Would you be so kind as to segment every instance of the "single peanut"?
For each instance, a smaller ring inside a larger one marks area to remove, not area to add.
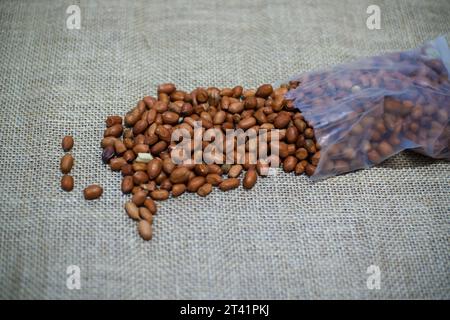
[[[102,193],[103,193],[103,189],[101,186],[97,185],[91,185],[87,187],[86,187],[83,192],[84,194],[84,198],[87,200],[93,200],[98,198],[101,197]]]
[[[62,173],[66,174],[70,172],[72,168],[74,163],[74,159],[72,155],[71,154],[67,154],[63,156],[60,163],[60,168]]]
[[[66,152],[70,151],[73,147],[74,143],[74,140],[72,136],[65,136],[62,141],[62,149]]]
[[[64,175],[61,179],[61,188],[65,191],[69,192],[73,190],[74,186],[74,181],[73,177],[68,175]]]

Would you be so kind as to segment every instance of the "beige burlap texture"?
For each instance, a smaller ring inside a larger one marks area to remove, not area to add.
[[[173,82],[186,91],[199,86],[231,86],[239,84],[252,88],[262,83],[276,82],[298,73],[384,52],[411,48],[450,30],[450,1],[219,1],[2,1],[0,5],[0,165],[0,298],[15,298],[238,299],[356,298],[450,298],[450,164],[404,152],[378,167],[314,183],[304,176],[297,177],[283,173],[260,180],[253,190],[215,191],[206,199],[190,194],[161,203],[154,227],[154,240],[143,243],[136,231],[136,224],[127,217],[122,207],[127,198],[120,193],[120,174],[113,173],[100,162],[100,144],[106,115],[126,113],[143,95],[154,94],[157,83]],[[60,190],[59,160],[63,154],[59,143],[66,133],[75,136],[75,190],[69,194]],[[81,9],[81,30],[70,30],[66,27],[67,7],[74,3]],[[381,31],[366,28],[367,8],[372,3],[381,8]],[[100,200],[89,202],[82,200],[82,189],[93,182],[104,186],[104,195]],[[70,290],[67,286],[67,268],[72,265],[80,267],[81,290]],[[367,286],[368,268],[372,264],[380,269],[380,288],[372,290]]]

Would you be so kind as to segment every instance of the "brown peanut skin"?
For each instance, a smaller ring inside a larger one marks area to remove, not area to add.
[[[72,155],[70,154],[66,154],[61,158],[60,167],[62,173],[64,174],[68,174],[71,170],[73,166],[74,163],[74,159]]]
[[[140,220],[138,223],[138,232],[142,239],[146,241],[151,240],[153,235],[152,227],[150,223],[146,220]]]
[[[150,193],[152,199],[160,201],[168,199],[169,195],[169,192],[167,190],[163,190],[162,189],[158,190],[155,190]]]
[[[74,186],[74,181],[73,177],[68,175],[64,175],[61,179],[61,187],[64,191],[69,192],[73,190]]]
[[[130,201],[125,204],[125,210],[129,217],[134,220],[139,220],[139,208],[132,202]]]
[[[256,184],[257,180],[257,173],[255,169],[251,169],[246,172],[243,181],[243,187],[246,189],[251,189]]]
[[[219,188],[223,191],[228,191],[237,188],[240,184],[240,180],[236,178],[230,178],[222,181],[222,183],[220,183]]]
[[[131,176],[126,176],[122,179],[121,188],[122,192],[125,194],[127,194],[131,193],[132,189],[133,189],[134,185],[133,177]]]
[[[103,192],[103,188],[101,186],[97,185],[91,185],[87,187],[86,187],[83,192],[84,194],[84,198],[87,200],[94,200],[102,196]]]
[[[176,184],[172,186],[172,196],[177,197],[184,193],[186,190],[186,185],[184,184]]]
[[[197,194],[200,196],[204,197],[211,193],[212,191],[212,184],[208,183],[204,183],[197,191]]]
[[[65,136],[62,141],[61,145],[63,150],[66,152],[70,151],[73,147],[74,143],[74,140],[72,136]]]
[[[144,190],[140,190],[133,194],[132,198],[132,202],[136,204],[138,206],[142,206],[144,203],[148,192]]]

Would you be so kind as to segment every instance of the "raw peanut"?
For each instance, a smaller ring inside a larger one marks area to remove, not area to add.
[[[117,124],[107,128],[104,132],[104,137],[110,137],[108,136],[116,137],[116,138],[120,137],[123,131],[123,127],[121,124]]]
[[[139,220],[139,209],[136,205],[136,204],[130,201],[126,203],[125,204],[125,210],[129,217],[134,220]]]
[[[315,166],[317,166],[320,160],[320,151],[316,152],[311,158],[311,164]]]
[[[64,175],[61,179],[61,188],[65,191],[69,192],[73,190],[74,185],[74,181],[73,177],[68,175]]]
[[[108,116],[105,122],[107,127],[111,127],[118,124],[122,125],[122,117],[117,115],[111,115],[113,116]]]
[[[175,169],[174,169],[171,174],[170,177],[170,181],[174,184],[178,184],[187,182],[189,178],[190,172],[187,167],[179,167]]]
[[[309,153],[315,153],[317,151],[316,146],[313,140],[310,139],[306,139],[305,142],[305,147]]]
[[[207,164],[201,163],[203,164],[197,164],[194,169],[195,173],[199,176],[206,176],[208,173],[208,168]]]
[[[208,173],[213,173],[221,175],[223,173],[221,167],[216,164],[208,164]]]
[[[66,154],[61,158],[60,165],[60,169],[63,174],[66,174],[70,172],[72,168],[74,163],[74,159],[72,155],[70,154]]]
[[[168,199],[169,195],[169,192],[167,190],[159,189],[160,190],[155,190],[150,193],[152,199],[161,201],[164,200]]]
[[[109,136],[110,137],[107,137],[103,138],[101,142],[101,146],[103,149],[109,146],[114,146],[115,141],[117,138]]]
[[[147,120],[141,119],[134,125],[133,129],[133,133],[134,135],[138,135],[142,133],[148,128],[148,124]]]
[[[127,149],[125,145],[121,140],[117,139],[114,144],[115,152],[115,153],[119,155],[122,154],[127,151]]]
[[[298,138],[299,133],[297,128],[294,126],[290,126],[286,131],[286,141],[291,144],[296,142]]]
[[[109,146],[105,148],[102,153],[102,160],[104,164],[109,163],[111,159],[115,156],[115,150],[114,146]]]
[[[146,220],[140,220],[138,224],[138,232],[142,239],[146,241],[151,240],[152,238],[152,227],[150,223]]]
[[[196,192],[200,187],[206,183],[206,178],[202,176],[197,176],[190,180],[187,185],[187,190],[190,192]]]
[[[131,175],[127,175],[129,176],[125,176],[122,180],[121,187],[123,193],[126,194],[130,193],[132,190],[134,186],[134,183],[133,178]]]
[[[159,142],[152,146],[151,151],[152,154],[154,155],[158,155],[167,148],[167,143],[164,141],[159,141]]]
[[[122,165],[121,172],[124,177],[125,176],[133,175],[134,171],[132,165],[127,163],[123,167]]]
[[[156,204],[153,199],[149,198],[145,198],[147,199],[144,201],[144,205],[154,216],[157,212],[157,208]],[[154,191],[153,189],[152,191]]]
[[[306,129],[305,129],[304,133],[303,133],[305,137],[305,138],[310,139],[312,139],[314,136],[314,132],[312,128],[308,128]]]
[[[257,173],[255,169],[251,169],[246,172],[246,173],[243,180],[243,187],[246,189],[250,189],[256,184],[257,178]]]
[[[91,185],[87,187],[86,187],[83,192],[84,194],[84,198],[87,200],[93,200],[98,198],[101,197],[102,193],[103,193],[103,189],[101,186],[97,185]]]
[[[295,170],[295,174],[298,175],[303,174],[305,170],[305,169],[304,165],[301,162],[297,163],[297,164],[294,170]]]
[[[176,113],[171,111],[167,111],[163,113],[162,116],[164,123],[173,125],[178,123],[179,117],[180,116]]]
[[[123,166],[127,164],[126,160],[124,158],[120,157],[121,158],[115,158],[111,159],[110,163],[109,164],[112,171],[120,171]]]
[[[382,157],[386,157],[393,154],[394,150],[393,148],[388,142],[384,141],[380,143],[377,148],[378,152],[380,153]]]
[[[157,99],[151,96],[145,96],[143,99],[143,101],[147,107],[148,108],[152,108],[152,107],[157,100],[155,100]]]
[[[193,107],[190,103],[186,102],[182,105],[180,116],[185,117],[192,115],[194,111]]]
[[[168,110],[168,104],[163,101],[158,101],[153,105],[153,109],[157,111],[157,116],[156,114],[155,122],[159,124],[163,124],[162,123],[158,121],[162,121],[161,115],[160,114]]]
[[[168,95],[169,95],[175,91],[176,89],[175,85],[172,83],[165,83],[158,86],[157,91],[159,93],[164,93]]]
[[[149,177],[145,171],[138,171],[134,173],[132,177],[135,185],[139,185],[147,183],[149,181]]]
[[[259,124],[263,124],[268,122],[267,118],[262,109],[260,109],[254,113],[254,116],[257,120]]]
[[[208,174],[206,177],[206,182],[215,186],[219,185],[223,180],[221,176],[217,174]]]
[[[295,126],[299,131],[299,133],[303,133],[307,127],[307,125],[302,119],[298,119],[298,118],[294,120],[294,124]]]
[[[176,197],[184,193],[186,189],[186,185],[184,184],[174,184],[172,187],[172,194],[175,198]]]
[[[149,181],[149,182],[145,184],[141,184],[140,187],[144,190],[150,192],[156,190],[156,182],[154,181]]]
[[[170,176],[171,172],[172,173],[176,166],[175,164],[169,156],[168,158],[164,159],[162,163],[162,167],[165,173]]]
[[[291,119],[290,120],[290,116],[284,113],[281,113],[275,117],[273,124],[274,124],[275,128],[280,129],[286,128],[288,125]]]
[[[73,147],[74,143],[74,140],[72,136],[65,136],[62,141],[62,149],[66,152],[70,151]]]
[[[170,97],[172,101],[183,101],[186,93],[183,91],[176,90],[170,94]]]
[[[197,194],[199,195],[203,197],[204,197],[211,193],[212,191],[212,184],[208,183],[206,183],[199,188],[198,187]]]
[[[235,102],[229,105],[228,111],[231,113],[235,113],[235,114],[243,112],[244,106],[242,102]]]
[[[208,94],[207,90],[206,90],[202,88],[198,88],[196,91],[196,99],[198,103],[204,103],[208,101]]]
[[[153,158],[147,165],[147,172],[149,179],[153,180],[154,179],[161,173],[162,167],[162,162],[160,159],[156,158]]]
[[[243,167],[244,166],[237,164],[239,165],[233,165],[228,172],[228,177],[231,178],[236,178],[241,174]]]
[[[243,91],[243,87],[238,85],[239,86],[237,86],[232,89],[233,95],[232,93],[233,98],[235,98],[240,99],[242,95]]]
[[[257,122],[255,118],[253,117],[249,117],[242,120],[238,123],[238,127],[243,129],[245,130],[250,128],[256,125]]]
[[[224,89],[220,90],[220,94],[223,98],[224,96],[227,97],[231,97],[233,94],[233,90],[230,88],[222,88]]]
[[[133,151],[135,154],[144,153],[148,153],[150,149],[148,145],[141,143],[143,144],[137,144],[133,147]]]
[[[240,180],[236,178],[231,178],[223,180],[220,184],[219,187],[222,191],[226,191],[237,188],[239,186],[240,182]]]
[[[307,158],[308,156],[308,151],[304,148],[300,148],[296,151],[295,155],[299,160],[303,160]]]
[[[137,206],[142,206],[144,203],[147,196],[147,191],[141,189],[134,193],[132,197],[132,202]]]
[[[126,149],[132,149],[134,146],[135,145],[134,142],[132,138],[124,138],[123,141],[124,145],[128,148]],[[128,150],[131,151],[133,150]],[[105,139],[107,139],[106,137]]]
[[[169,178],[165,178],[161,183],[160,185],[160,189],[165,189],[163,190],[171,191],[172,187],[172,183],[171,183]]]
[[[255,94],[256,97],[259,97],[265,99],[271,95],[273,91],[273,89],[272,85],[268,84],[262,84],[257,90]]]
[[[126,125],[130,127],[134,126],[135,125],[137,121],[139,121],[141,116],[139,112],[134,111],[127,114],[124,119]]]
[[[227,174],[230,169],[232,165],[230,164],[224,164],[220,167],[222,171],[225,174]]]
[[[278,151],[279,157],[283,158],[283,159],[287,157],[289,155],[288,148],[287,144],[281,141],[279,142],[278,143]],[[275,143],[271,143],[271,150],[276,148],[277,141],[273,142]]]
[[[295,155],[296,151],[296,147],[295,144],[288,144],[287,147],[287,151],[288,155]]]
[[[224,123],[226,117],[226,113],[225,112],[221,110],[222,111],[218,111],[214,116],[213,120],[213,124],[216,125]]]
[[[134,195],[135,194],[144,189],[140,186],[134,186],[131,193]]]
[[[142,219],[148,221],[151,225],[153,222],[153,216],[151,212],[145,207],[140,207],[139,210],[139,217]]]
[[[283,168],[285,172],[292,172],[295,168],[297,164],[298,161],[296,157],[292,156],[288,156],[284,161],[283,164]]]
[[[307,164],[305,168],[305,171],[308,176],[312,176],[314,174],[316,167],[310,164]]]
[[[148,165],[147,163],[136,162],[132,164],[132,167],[134,171],[147,171]]]
[[[255,109],[257,105],[257,100],[255,96],[251,96],[247,98],[246,98],[244,102],[244,105],[245,109]]]
[[[138,153],[138,157],[136,158],[136,162],[148,163],[155,158],[149,153]]]
[[[160,173],[154,180],[158,186],[159,185],[167,178],[167,176],[162,170]]]

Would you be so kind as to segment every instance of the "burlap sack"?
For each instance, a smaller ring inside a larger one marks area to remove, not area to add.
[[[135,223],[121,210],[126,197],[121,195],[119,174],[112,173],[101,164],[99,142],[102,135],[104,117],[114,113],[124,114],[144,94],[154,94],[157,83],[171,81],[186,90],[205,85],[228,86],[239,84],[249,87],[286,78],[292,74],[387,51],[411,48],[442,33],[449,33],[449,1],[376,1],[381,8],[382,30],[368,30],[366,9],[372,1],[227,1],[150,1],[0,1],[0,198],[1,204],[0,239],[0,298],[195,298],[291,299],[303,298],[450,298],[449,214],[450,163],[403,153],[379,167],[312,184],[307,178],[282,173],[259,181],[253,190],[245,192],[242,188],[226,193],[216,190],[206,199],[190,194],[161,203],[155,223],[154,240],[144,243],[137,234]],[[72,193],[61,192],[59,185],[60,140],[65,133],[74,135],[76,143],[73,153],[76,161],[73,173],[77,185]],[[101,183],[105,190],[102,200],[90,202],[82,200],[82,189],[90,183]],[[70,30],[66,28],[67,6],[77,4],[81,10],[81,30]],[[69,290],[67,268],[73,265],[80,267],[81,289]],[[374,287],[377,267],[380,272],[379,290]]]

